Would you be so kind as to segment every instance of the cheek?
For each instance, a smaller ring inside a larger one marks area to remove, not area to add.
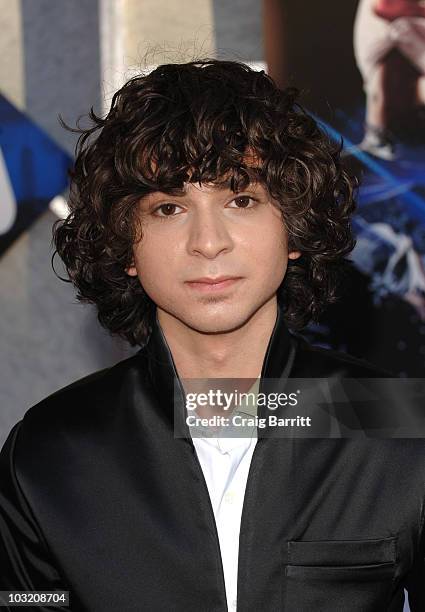
[[[160,245],[146,241],[142,247],[139,247],[135,254],[136,266],[139,280],[148,295],[154,300],[164,293],[169,293],[171,285],[169,280],[177,277],[173,267],[173,262],[177,261],[174,255],[164,244]]]
[[[249,256],[253,261],[258,263],[258,269],[263,270],[265,276],[276,277],[283,275],[286,269],[288,256],[287,241],[286,232],[280,223],[272,223],[263,228],[262,231],[258,228],[250,241],[246,243],[246,249]]]

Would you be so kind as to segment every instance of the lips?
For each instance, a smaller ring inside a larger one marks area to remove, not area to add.
[[[229,280],[235,280],[241,277],[225,276],[221,276],[219,277],[214,277],[216,278],[208,277],[203,277],[187,281],[189,283],[196,283],[215,284]]]
[[[227,288],[232,286],[243,279],[240,277],[223,276],[214,278],[208,277],[204,277],[196,279],[190,281],[186,281],[186,284],[192,289],[203,292],[210,292],[223,290]]]

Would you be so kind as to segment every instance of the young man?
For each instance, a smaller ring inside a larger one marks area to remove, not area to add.
[[[354,207],[351,181],[340,164],[339,152],[295,101],[295,91],[280,91],[268,76],[236,62],[209,61],[157,67],[152,73],[132,79],[114,97],[107,118],[92,116],[94,127],[82,132],[72,182],[69,217],[55,228],[55,244],[81,299],[96,304],[101,325],[141,348],[135,356],[70,385],[31,408],[12,430],[2,452],[0,466],[0,591],[69,590],[71,609],[95,612],[130,610],[198,612],[303,610],[350,611],[403,610],[404,588],[409,590],[411,610],[425,609],[423,524],[425,459],[423,440],[265,436],[259,428],[244,438],[213,436],[209,439],[175,434],[186,417],[184,402],[187,379],[240,379],[261,392],[270,380],[367,378],[379,375],[371,365],[343,354],[310,346],[295,333],[335,298],[339,274],[354,243],[349,220]]]

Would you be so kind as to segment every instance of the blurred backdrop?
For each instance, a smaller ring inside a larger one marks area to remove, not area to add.
[[[181,61],[210,56],[245,61],[268,71],[281,86],[294,85],[302,90],[301,100],[335,140],[344,139],[344,155],[351,169],[363,180],[354,224],[358,242],[352,257],[354,270],[344,285],[340,304],[329,309],[320,322],[304,331],[310,341],[361,356],[401,376],[422,377],[425,369],[425,197],[424,188],[425,10],[420,0],[323,0],[319,3],[305,0],[173,0],[0,0],[0,323],[1,345],[0,393],[0,445],[13,425],[31,405],[69,382],[126,357],[132,350],[100,329],[93,308],[77,303],[71,286],[57,279],[51,268],[51,227],[57,216],[64,214],[68,171],[76,139],[59,125],[58,114],[71,126],[93,106],[97,112],[106,112],[113,92],[138,70],[167,61]]]

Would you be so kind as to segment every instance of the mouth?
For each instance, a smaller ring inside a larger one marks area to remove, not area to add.
[[[193,280],[194,281],[186,281],[186,285],[195,290],[203,292],[212,292],[222,290],[232,286],[238,282],[242,280],[242,277],[226,277],[222,276],[224,277],[210,278],[206,277]]]

